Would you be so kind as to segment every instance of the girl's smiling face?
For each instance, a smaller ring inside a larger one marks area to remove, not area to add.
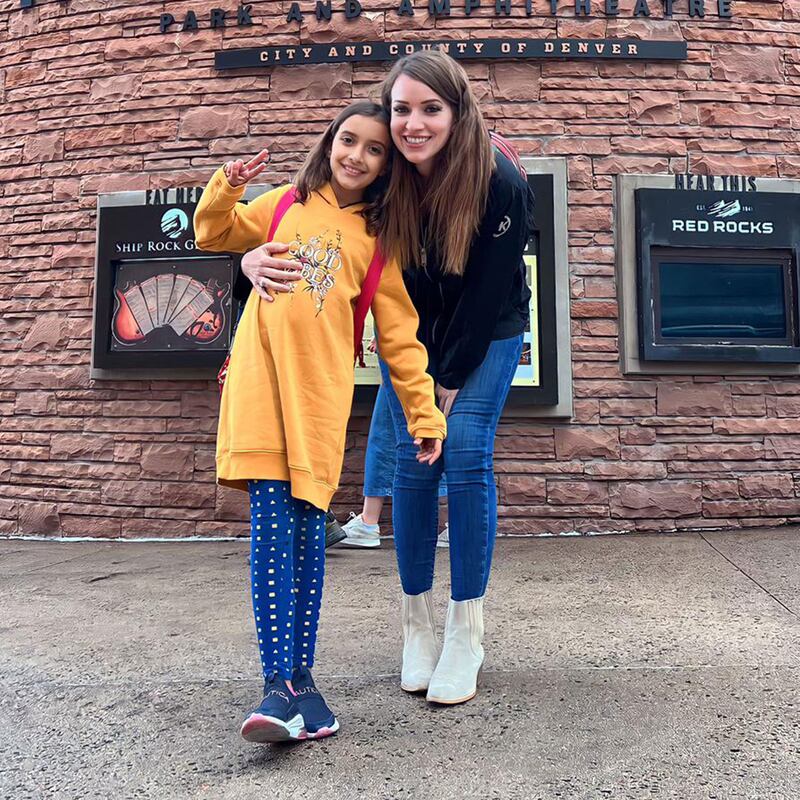
[[[335,134],[331,148],[329,160],[331,172],[331,184],[340,206],[344,206],[359,202],[363,199],[364,191],[376,180],[386,167],[390,149],[390,138],[388,129],[382,120],[357,114],[346,119]]]
[[[453,111],[448,103],[425,84],[401,73],[396,80],[391,90],[391,134],[394,144],[406,159],[415,166],[421,175],[428,177],[431,173],[436,156],[446,145],[453,127],[454,116]]]

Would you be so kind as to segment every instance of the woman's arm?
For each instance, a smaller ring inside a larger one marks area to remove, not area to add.
[[[372,305],[373,314],[377,325],[380,355],[388,366],[392,382],[405,413],[410,435],[416,439],[444,439],[446,432],[446,424],[443,414],[436,406],[433,381],[426,371],[428,360],[427,352],[416,336],[419,321],[404,284],[401,272],[396,262],[392,261],[385,266]]]

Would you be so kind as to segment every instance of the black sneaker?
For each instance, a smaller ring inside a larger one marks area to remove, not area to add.
[[[325,548],[329,548],[346,538],[347,534],[340,525],[333,513],[330,510],[326,512],[325,543]]]
[[[292,695],[283,678],[271,672],[265,682],[263,699],[260,705],[249,714],[241,727],[241,735],[246,741],[259,743],[301,740],[306,738],[304,720],[297,703],[298,698]]]
[[[339,723],[315,685],[310,670],[306,667],[301,666],[294,668],[292,676],[292,684],[296,694],[296,701],[305,722],[306,736],[310,739],[324,738],[335,733],[339,730]]]

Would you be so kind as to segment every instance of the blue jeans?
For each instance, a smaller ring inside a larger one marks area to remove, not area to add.
[[[396,465],[396,454],[397,446],[394,422],[392,418],[388,397],[383,385],[381,385],[377,394],[371,420],[365,459],[365,472],[363,493],[365,497],[392,497]],[[439,486],[438,494],[441,498],[447,495],[446,480],[444,474]]]
[[[383,381],[395,426],[397,441],[397,468],[394,485],[393,520],[398,565],[403,591],[410,595],[417,595],[432,588],[436,547],[438,513],[436,491],[441,472],[446,469],[448,480],[448,514],[450,533],[451,598],[459,602],[484,596],[488,582],[497,524],[497,499],[493,468],[493,453],[495,432],[522,351],[523,337],[493,341],[483,362],[469,377],[459,393],[448,417],[448,435],[443,447],[443,455],[432,467],[416,462],[416,449],[407,431],[404,413],[390,382],[387,368],[382,364]]]

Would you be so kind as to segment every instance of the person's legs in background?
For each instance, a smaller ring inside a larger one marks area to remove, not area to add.
[[[380,531],[379,520],[386,497],[391,495],[395,469],[395,433],[384,387],[381,385],[378,390],[372,414],[365,457],[364,504],[361,514],[351,515],[351,519],[342,527],[348,537],[341,543],[346,546],[371,548],[380,546]]]
[[[358,515],[351,514],[351,518],[343,527],[346,537],[342,542],[344,546],[373,548],[380,546],[380,518],[387,496],[391,498],[396,466],[396,444],[395,429],[385,389],[382,384],[378,390],[372,415],[365,457],[364,502],[362,512]],[[437,547],[448,547],[448,531],[446,523],[437,540]],[[442,498],[447,497],[446,478],[443,474],[437,495]]]

